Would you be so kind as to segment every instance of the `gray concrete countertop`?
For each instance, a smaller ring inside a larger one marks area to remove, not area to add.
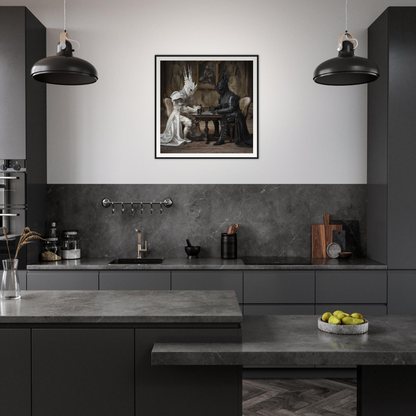
[[[242,344],[170,344],[156,343],[152,351],[152,365],[253,365],[257,366],[294,365],[416,365],[416,318],[412,316],[368,316],[369,332],[361,335],[345,335],[331,334],[320,331],[317,326],[318,316],[282,315],[278,316],[244,316]]]
[[[245,265],[241,259],[231,260],[223,260],[219,258],[204,258],[188,260],[187,258],[168,258],[164,260],[162,264],[121,265],[117,264],[113,265],[107,264],[114,259],[102,258],[86,258],[78,260],[64,260],[57,262],[41,262],[27,266],[27,270],[211,270],[317,270],[386,270],[387,266],[372,260],[364,258],[344,260],[340,259],[314,259],[311,264],[292,264],[270,265]]]
[[[22,291],[22,296],[20,300],[0,300],[0,324],[8,323],[15,324],[58,324],[91,323],[104,324],[109,323],[113,324],[122,323],[134,324],[139,323],[179,323],[183,324],[194,323],[241,323],[243,319],[235,293],[231,291]]]

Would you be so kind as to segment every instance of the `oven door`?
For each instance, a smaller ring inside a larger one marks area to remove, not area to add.
[[[4,172],[6,173],[0,173],[0,206],[24,206],[26,202],[25,201],[25,187],[26,173]]]
[[[25,217],[26,211],[24,208],[20,208],[0,207],[0,236],[3,236],[3,228],[5,228],[8,236],[11,239],[15,237],[20,235],[25,226]]]

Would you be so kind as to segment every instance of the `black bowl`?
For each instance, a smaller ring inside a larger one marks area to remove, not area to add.
[[[185,251],[188,256],[188,257],[193,258],[197,258],[200,251],[200,246],[185,246]]]

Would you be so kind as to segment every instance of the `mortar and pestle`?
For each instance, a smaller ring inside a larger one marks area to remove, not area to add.
[[[188,238],[186,241],[187,242],[187,246],[185,246],[185,251],[188,256],[188,259],[193,259],[198,258],[198,255],[200,251],[200,246],[192,246]]]

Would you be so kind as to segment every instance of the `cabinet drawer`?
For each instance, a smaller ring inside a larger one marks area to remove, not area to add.
[[[384,271],[316,271],[316,303],[361,303],[365,304],[372,303],[387,303],[387,273]]]
[[[99,274],[100,286],[100,290],[170,290],[170,271],[104,271]]]
[[[248,316],[251,315],[315,315],[315,308],[314,304],[301,305],[275,304],[260,304],[256,305],[252,304],[247,304],[249,305],[244,305],[244,315]]]
[[[363,314],[365,318],[367,314],[368,315],[387,315],[387,306],[384,304],[341,304],[337,303],[335,304],[316,304],[316,314],[321,315],[326,312],[333,312],[336,310],[341,310],[349,314],[357,312]]]
[[[242,272],[236,271],[174,271],[172,274],[172,290],[231,290],[235,291],[239,303],[243,303],[243,279]]]
[[[98,290],[98,272],[94,271],[27,271],[27,290]]]
[[[244,273],[244,303],[253,303],[258,304],[267,303],[271,304],[282,303],[315,303],[315,298],[314,294],[315,286],[315,273],[310,271],[249,271]]]
[[[416,291],[416,271],[388,271],[388,313],[392,315],[397,314],[416,315],[416,304],[414,300]]]
[[[18,274],[19,278],[20,288],[21,290],[25,290],[27,289],[27,285],[26,280],[27,272],[24,270],[18,270]]]

